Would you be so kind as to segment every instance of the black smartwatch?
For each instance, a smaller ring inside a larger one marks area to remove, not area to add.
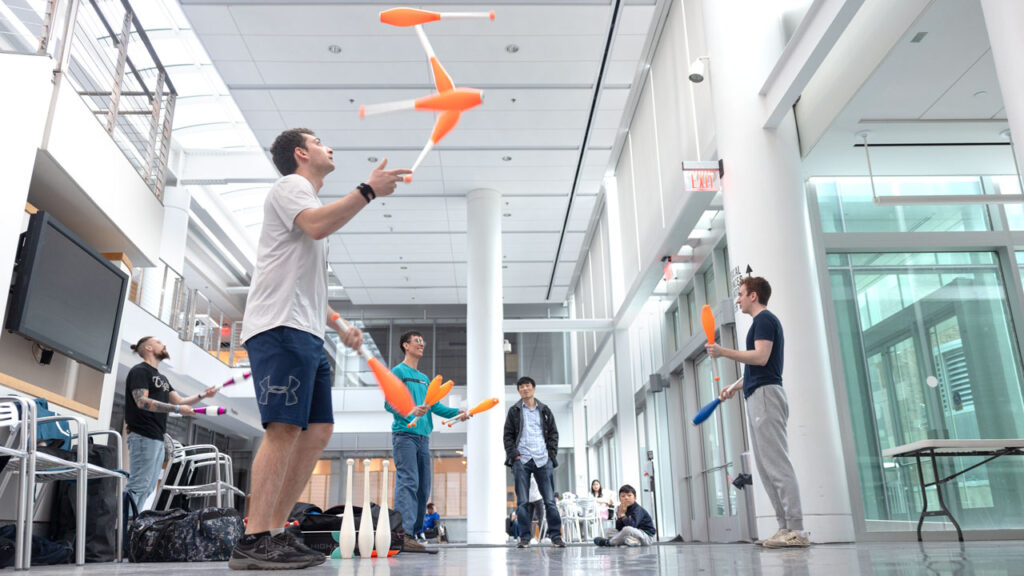
[[[372,187],[365,183],[360,183],[357,188],[362,195],[365,199],[368,204],[377,196],[373,190]]]

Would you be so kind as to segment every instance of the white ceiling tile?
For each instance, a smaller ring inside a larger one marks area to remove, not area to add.
[[[577,186],[576,194],[577,196],[584,195],[599,195],[603,180],[580,180]]]
[[[569,284],[575,267],[575,262],[570,262],[560,261],[556,267],[554,279],[554,284],[558,286],[564,286]]]
[[[253,60],[251,55],[242,36],[221,34],[211,34],[203,37],[202,44],[211,60],[215,62],[229,60],[240,60],[249,61]]]
[[[655,11],[655,6],[651,5],[627,5],[622,8],[617,27],[618,34],[637,35],[645,35],[648,33],[653,15]]]
[[[262,84],[263,80],[258,69],[254,63],[249,61],[221,61],[214,64],[223,82],[229,86],[235,84]]]
[[[612,47],[611,60],[616,61],[631,61],[635,63],[640,60],[646,39],[646,34],[616,34]]]
[[[369,291],[370,300],[374,305],[389,304],[413,304],[417,305],[436,304],[452,304],[457,303],[458,296],[455,287],[421,287],[419,288],[377,288]]]
[[[387,66],[383,66],[377,63],[323,63],[298,61],[300,62],[257,62],[256,65],[265,82],[269,85],[282,84],[324,85],[337,84],[378,85],[428,82],[430,73],[428,68],[421,63],[407,62],[397,62]],[[242,82],[225,78],[225,82],[230,86]]]
[[[343,257],[342,253],[337,254],[333,248],[335,242],[342,243],[347,249],[345,262],[360,264],[364,263],[407,262],[432,263],[437,262],[451,262],[455,259],[452,253],[452,235],[444,233],[404,233],[358,234],[347,233],[343,228],[342,233],[332,235],[332,249],[329,256],[332,262],[336,262]]]
[[[455,280],[454,267],[452,263],[430,263],[397,262],[393,263],[358,263],[359,276],[362,281],[362,286],[370,289],[383,288],[395,288],[429,286],[454,286]]]
[[[288,123],[283,120],[280,113],[275,110],[245,110],[243,115],[250,127],[255,130],[266,130],[280,133],[280,132],[297,125]]]
[[[588,146],[593,147],[611,148],[614,144],[615,140],[619,133],[617,129],[607,128],[609,129],[592,129],[590,138],[588,141]]]
[[[497,151],[467,150],[452,150],[439,153],[440,161],[446,168],[457,167],[501,167],[505,166],[526,167],[536,167],[540,166],[557,167],[576,163],[579,154],[578,150],[516,150],[508,155],[512,158],[507,161],[503,160],[504,153]]]
[[[606,88],[601,91],[599,98],[598,105],[598,110],[617,110],[621,112],[624,108],[630,92],[629,88]]]
[[[575,165],[549,166],[531,166],[519,167],[510,162],[503,166],[488,167],[466,166],[441,167],[445,178],[458,181],[481,180],[491,179],[498,182],[572,180],[575,172]]]
[[[201,37],[220,34],[240,34],[227,7],[220,5],[190,5],[182,5],[183,10],[196,33]]]
[[[362,288],[350,288],[346,287],[345,292],[351,301],[353,305],[362,306],[372,304],[370,297],[370,291]]]
[[[561,253],[559,259],[560,262],[565,261],[574,261],[578,259],[580,250],[585,236],[584,232],[566,232],[562,247]]]
[[[586,232],[588,228],[594,206],[596,203],[596,196],[576,196],[574,198],[567,229],[576,232]]]
[[[592,126],[595,129],[617,129],[621,123],[623,114],[622,110],[600,110],[595,113],[595,117]]]
[[[234,90],[231,94],[237,105],[242,111],[251,110],[274,110],[278,108],[268,90]]]
[[[1003,100],[991,51],[988,51],[965,72],[927,111],[921,118],[935,119],[991,118],[1003,108]]]
[[[603,82],[613,85],[631,85],[633,81],[639,66],[639,62],[632,60],[615,60],[608,62],[605,71]]]
[[[547,290],[547,286],[538,286],[534,287],[509,287],[503,289],[503,301],[505,304],[528,303],[533,303],[544,302]]]
[[[566,285],[556,285],[552,287],[551,292],[548,301],[554,302],[565,301],[567,296],[569,287]]]
[[[503,261],[515,261],[520,262],[533,261],[552,262],[554,258],[559,232],[533,232],[529,233],[502,233],[502,249]]]
[[[472,87],[476,84],[518,84],[541,85],[589,84],[595,81],[599,65],[599,61],[573,62],[505,62],[493,61],[487,62],[475,61],[473,62],[456,62],[446,63],[445,66],[457,86]]]

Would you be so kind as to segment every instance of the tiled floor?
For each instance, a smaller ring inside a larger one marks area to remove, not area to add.
[[[577,545],[562,549],[539,547],[524,550],[500,547],[489,548],[445,547],[436,555],[404,554],[386,561],[332,560],[321,566],[300,571],[305,576],[474,576],[504,574],[524,576],[561,575],[614,576],[624,574],[639,576],[692,574],[704,576],[844,575],[974,575],[997,576],[1024,575],[1024,546],[1020,542],[914,543],[819,544],[809,549],[765,550],[746,544],[664,544],[646,548],[600,548],[590,545]],[[27,574],[46,576],[70,576],[81,574],[101,576],[150,575],[208,576],[239,573],[228,570],[226,563],[120,564],[93,564],[82,568],[70,566],[33,568]]]

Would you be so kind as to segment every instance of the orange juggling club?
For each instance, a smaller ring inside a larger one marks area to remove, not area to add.
[[[443,398],[446,393],[442,394],[442,383],[443,377],[440,375],[436,375],[429,385],[425,397],[424,404],[429,407],[432,406],[442,398]],[[407,424],[407,428],[411,428],[415,427],[419,417],[417,416]]]
[[[468,413],[469,417],[488,410],[499,404],[499,398],[491,398],[481,402],[471,409]],[[459,422],[458,417],[443,421],[442,424],[446,425],[450,427],[455,423]]]
[[[402,415],[407,415],[415,409],[415,404],[409,391],[405,384],[386,367],[366,350],[365,346],[361,346],[357,352],[367,362],[385,397],[386,402]],[[345,320],[341,319],[339,314],[334,314],[331,319],[337,321],[346,331],[351,327]]]
[[[713,312],[710,306],[706,304],[702,307],[701,319],[704,331],[709,345],[715,345],[715,320]],[[719,381],[718,367],[715,359],[711,358],[712,375],[715,382]]]
[[[495,12],[437,12],[408,8],[394,8],[380,13],[381,23],[401,27],[413,27],[426,55],[437,92],[417,99],[364,106],[359,106],[360,119],[370,115],[407,110],[440,112],[430,137],[410,170],[414,172],[433,148],[457,125],[462,112],[482,104],[482,91],[469,88],[456,88],[452,79],[438,59],[421,25],[442,20],[459,19],[495,19]],[[411,183],[412,174],[403,177],[405,183]]]
[[[435,12],[410,8],[395,8],[380,12],[380,21],[385,24],[400,27],[409,27],[439,21],[443,19],[489,19],[493,21],[495,17],[494,11],[484,12]]]

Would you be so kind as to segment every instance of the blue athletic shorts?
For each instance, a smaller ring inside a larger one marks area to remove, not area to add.
[[[248,339],[245,344],[250,361],[258,406],[264,428],[270,423],[277,422],[298,426],[305,430],[309,423],[333,423],[331,368],[326,356],[322,339],[304,331],[288,327],[278,327],[260,333]]]

